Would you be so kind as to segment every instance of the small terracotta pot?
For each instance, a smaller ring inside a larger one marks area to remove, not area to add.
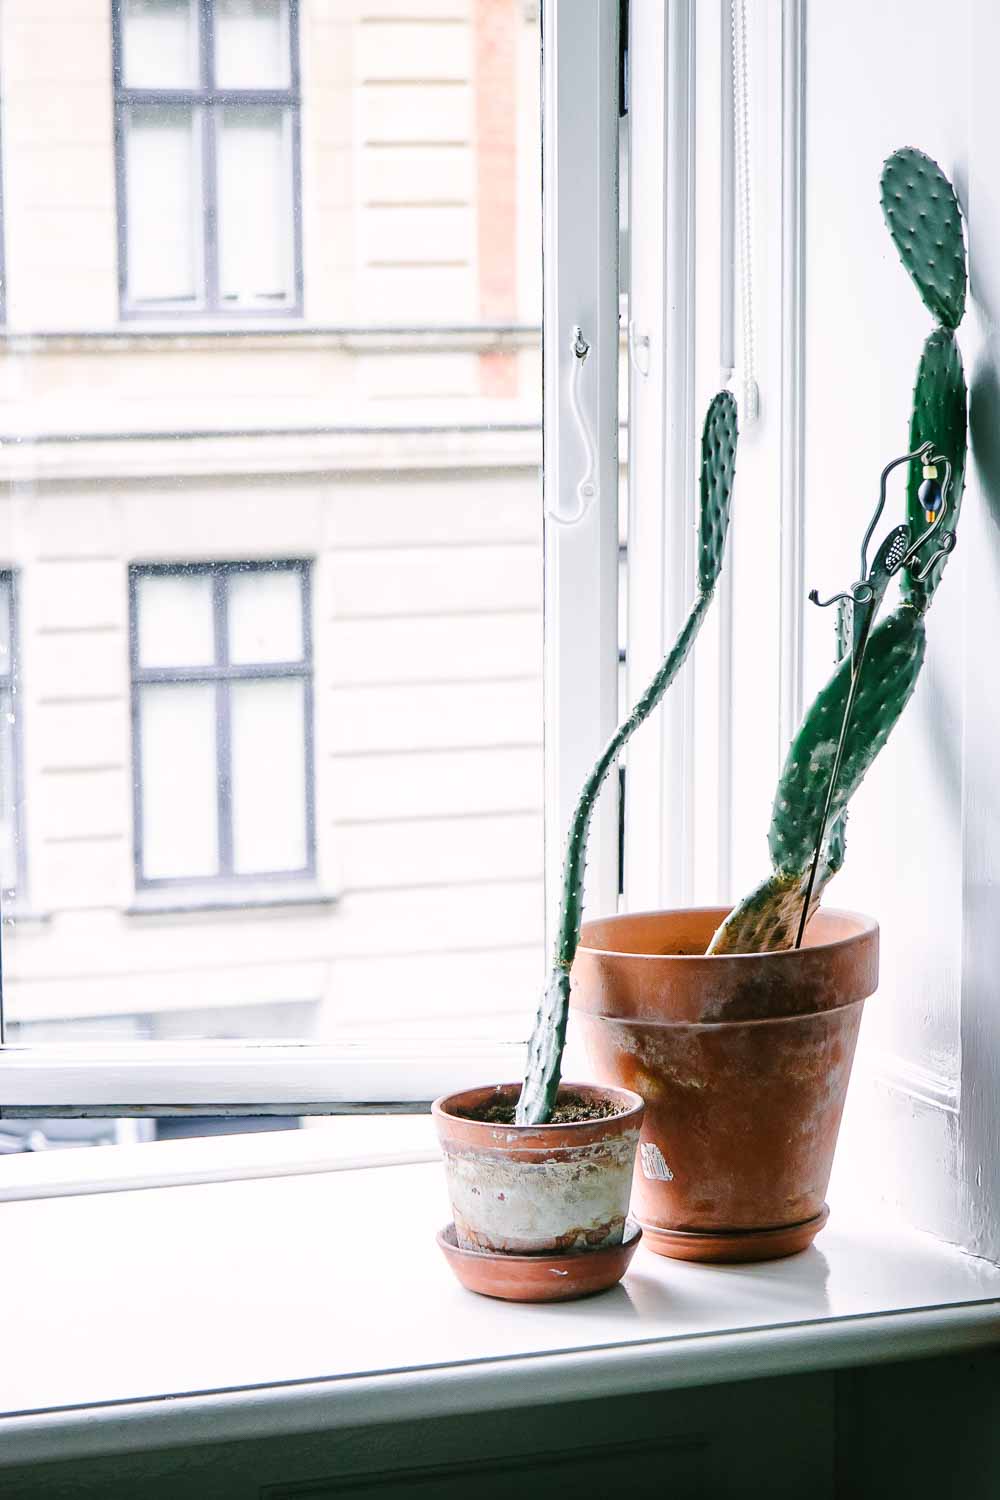
[[[517,1083],[468,1090],[435,1100],[432,1111],[444,1156],[457,1242],[460,1249],[519,1254],[565,1253],[600,1249],[622,1243],[643,1109],[642,1098],[630,1091],[589,1084],[562,1084],[559,1097],[571,1093],[593,1101],[611,1100],[620,1106],[619,1113],[597,1120],[536,1126],[498,1125],[466,1117],[491,1101],[516,1102],[521,1086]]]
[[[632,1205],[649,1247],[667,1256],[703,1260],[767,1260],[806,1248],[826,1220],[824,1202],[865,998],[874,992],[878,978],[878,927],[870,918],[822,909],[811,920],[804,946],[798,951],[708,957],[704,950],[727,911],[726,907],[620,916],[585,924],[572,976],[574,1010],[598,1078],[640,1093],[647,1103]]]

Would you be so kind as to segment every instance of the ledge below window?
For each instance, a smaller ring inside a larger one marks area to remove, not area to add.
[[[476,1297],[457,1286],[434,1241],[448,1213],[441,1167],[427,1163],[6,1204],[5,1244],[15,1248],[18,1295],[6,1309],[0,1386],[0,1473],[2,1465],[427,1418],[905,1359],[1000,1344],[1000,1269],[912,1231],[837,1211],[815,1247],[796,1257],[759,1266],[708,1267],[661,1260],[641,1246],[623,1285],[591,1301],[548,1307],[515,1306]]]
[[[328,908],[335,904],[338,897],[311,882],[297,881],[291,882],[163,886],[138,891],[133,902],[126,910],[126,916],[185,916],[201,913],[234,913],[244,910],[278,909],[307,907]]]

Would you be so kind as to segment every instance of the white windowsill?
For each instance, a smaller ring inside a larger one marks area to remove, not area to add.
[[[912,1357],[1000,1343],[1000,1269],[907,1229],[837,1211],[815,1247],[801,1256],[756,1267],[704,1267],[661,1260],[640,1247],[624,1286],[591,1301],[550,1307],[518,1307],[475,1297],[456,1285],[433,1239],[448,1214],[441,1166],[428,1162],[139,1191],[5,1203],[4,1245],[16,1248],[18,1296],[7,1301],[0,1379],[0,1466],[183,1443],[306,1431],[698,1384]],[[427,1122],[392,1121],[398,1129]]]

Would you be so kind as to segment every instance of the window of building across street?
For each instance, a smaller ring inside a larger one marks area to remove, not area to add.
[[[123,311],[147,314],[187,311],[247,313],[295,311],[301,299],[299,188],[299,98],[296,0],[115,0],[115,97],[120,291]]]
[[[133,708],[133,783],[135,790],[136,876],[137,885],[311,874],[314,868],[311,648],[308,565],[300,563],[133,567],[131,571],[131,645]]]

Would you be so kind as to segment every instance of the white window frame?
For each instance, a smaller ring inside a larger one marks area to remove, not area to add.
[[[558,883],[564,833],[581,781],[616,723],[617,710],[618,374],[618,0],[546,0],[543,7],[544,361],[545,646],[546,882],[550,906]],[[434,1037],[414,1044],[258,1044],[4,1045],[0,1035],[0,1118],[55,1116],[326,1114],[385,1109],[422,1110],[438,1094],[471,1084],[519,1078],[524,1062],[521,1042],[459,1045]],[[617,809],[611,786],[595,820],[588,890],[595,906],[612,909],[617,898]],[[580,413],[593,438],[595,497],[577,524],[559,524],[551,514],[572,515],[591,458],[568,397],[575,372],[573,328],[580,326],[591,348],[577,384]],[[524,995],[526,1033],[537,997]]]

